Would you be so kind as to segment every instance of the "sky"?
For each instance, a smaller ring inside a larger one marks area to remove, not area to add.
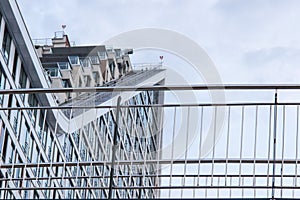
[[[71,41],[75,41],[77,45],[99,44],[111,37],[127,31],[142,28],[161,28],[178,32],[197,42],[207,53],[214,62],[224,83],[298,83],[300,71],[300,38],[300,28],[298,24],[300,17],[300,2],[296,0],[253,0],[249,1],[235,0],[215,0],[205,1],[191,0],[187,1],[159,0],[140,1],[136,0],[112,0],[108,1],[90,0],[85,1],[75,0],[53,0],[43,1],[35,0],[25,1],[17,0],[32,38],[52,38],[55,31],[61,30],[61,24],[67,25],[66,31]],[[148,62],[158,62],[159,58],[152,56],[143,59]],[[137,54],[132,61],[140,61]],[[165,55],[165,62],[168,63],[168,55]]]

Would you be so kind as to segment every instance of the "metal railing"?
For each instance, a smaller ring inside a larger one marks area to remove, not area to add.
[[[136,63],[132,64],[133,71],[134,70],[147,70],[145,71],[149,70],[158,69],[162,69],[162,63]]]
[[[167,92],[184,91],[191,91],[193,95],[202,97],[200,102],[167,102],[163,104],[145,105],[120,105],[121,110],[144,108],[164,108],[165,117],[163,132],[162,147],[159,152],[151,153],[161,153],[162,157],[158,159],[130,160],[117,160],[115,164],[118,170],[126,166],[132,169],[135,165],[139,170],[151,164],[156,166],[156,170],[149,173],[130,172],[130,175],[120,174],[112,176],[117,184],[119,179],[126,180],[131,177],[139,177],[143,180],[142,184],[119,186],[115,184],[114,190],[130,190],[151,189],[159,191],[160,197],[165,198],[183,197],[194,198],[295,198],[300,196],[300,147],[299,129],[300,121],[300,85],[191,85],[189,86],[152,86],[136,87],[130,86],[76,89],[72,92],[86,91],[90,92],[95,91],[99,93],[118,91],[163,91]],[[104,166],[110,166],[111,162],[107,160],[99,161],[36,163],[2,163],[0,169],[35,168],[86,166],[93,168]],[[109,190],[108,185],[97,186],[93,185],[81,187],[76,185],[72,187],[63,186],[59,187],[24,188],[0,188],[2,190]],[[34,89],[0,90],[0,94],[43,92],[42,93],[64,92],[68,89]],[[84,106],[72,107],[66,105],[55,107],[13,108],[1,108],[1,110],[26,109],[97,109],[108,108],[107,106]],[[50,180],[63,179],[57,175],[49,177],[27,177],[23,178],[3,177],[0,181]],[[227,101],[223,102],[215,102],[205,101],[205,95],[212,91],[223,92],[226,97]],[[99,175],[65,176],[64,179],[90,179],[96,178],[108,183],[109,177],[106,173]],[[144,181],[152,178],[158,178],[160,185],[147,185]],[[148,154],[149,150],[141,147],[144,154]],[[212,140],[211,146],[204,146]],[[124,148],[124,154],[131,154]],[[146,132],[145,126],[140,129]],[[114,106],[109,106],[109,108],[117,108]],[[208,131],[212,128],[212,132]]]
[[[52,40],[52,38],[39,38],[37,39],[32,39],[32,41],[34,45],[45,46],[51,46],[53,45]]]

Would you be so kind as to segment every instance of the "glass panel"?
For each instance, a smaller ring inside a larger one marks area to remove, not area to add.
[[[99,80],[99,73],[97,72],[93,72],[93,77],[96,84],[98,84]]]
[[[77,56],[69,56],[68,59],[69,57],[69,61],[71,64],[78,65],[80,64],[79,59],[79,57]]]
[[[27,75],[26,74],[23,68],[23,66],[21,66],[20,76],[19,80],[19,84],[21,88],[26,88]]]
[[[107,58],[106,52],[104,51],[102,52],[98,52],[98,54],[101,60],[103,60]]]
[[[89,58],[83,58],[85,59],[80,59],[81,65],[84,67],[91,67],[91,63]]]
[[[16,72],[18,60],[18,53],[16,49],[15,51],[14,58],[12,72],[12,77],[15,79]]]
[[[2,46],[2,50],[4,57],[7,63],[9,57],[11,42],[11,37],[6,27],[5,29],[4,36]]]
[[[92,64],[100,64],[99,57],[97,56],[91,56],[90,59]]]
[[[91,83],[91,79],[90,76],[86,75],[87,76],[84,76],[85,85],[86,87],[90,87]]]
[[[47,68],[44,70],[46,70],[50,77],[61,77],[62,76],[60,70],[57,68]]]
[[[6,78],[2,70],[2,66],[0,63],[0,89],[5,89],[5,86]],[[3,96],[4,95],[0,95],[0,104],[2,104]]]
[[[66,88],[72,87],[71,86],[69,79],[62,79],[62,85],[65,89]]]
[[[66,69],[70,70],[71,68],[69,63],[67,62],[58,62],[57,64],[59,68],[63,70]]]

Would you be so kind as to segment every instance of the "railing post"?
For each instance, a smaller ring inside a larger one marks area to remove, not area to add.
[[[118,145],[117,142],[118,127],[119,123],[120,107],[121,100],[121,96],[119,96],[117,101],[116,116],[115,126],[113,139],[112,152],[112,159],[110,175],[109,190],[108,199],[111,200],[112,198],[113,183],[114,183],[113,179],[114,173],[114,167],[115,161],[117,145]]]
[[[272,181],[272,200],[276,199],[275,198],[275,182],[276,166],[276,141],[277,125],[277,108],[278,102],[277,93],[277,89],[276,89],[275,93],[275,97],[274,114],[274,121],[273,138],[273,170],[272,174],[273,172]]]

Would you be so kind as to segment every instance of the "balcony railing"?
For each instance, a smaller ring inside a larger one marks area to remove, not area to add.
[[[58,77],[62,77],[62,76],[61,72],[59,68],[49,68],[45,69],[49,75],[50,77],[54,78]]]

